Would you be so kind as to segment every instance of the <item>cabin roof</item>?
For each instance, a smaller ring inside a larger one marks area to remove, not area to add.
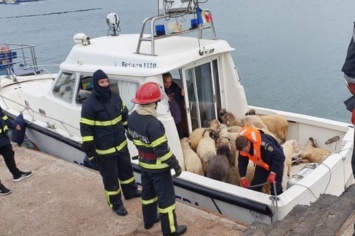
[[[151,42],[143,41],[140,50],[140,54],[136,54],[139,36],[138,34],[127,34],[116,36],[106,36],[92,39],[90,45],[85,46],[78,44],[74,46],[66,59],[61,65],[61,69],[67,70],[92,72],[100,67],[108,73],[135,76],[147,76],[156,75],[207,57],[211,55],[227,52],[234,50],[225,40],[198,39],[194,37],[188,37],[176,36],[155,40],[155,55],[147,55],[151,53]],[[215,49],[213,51],[202,56],[198,53],[200,49],[205,50]]]

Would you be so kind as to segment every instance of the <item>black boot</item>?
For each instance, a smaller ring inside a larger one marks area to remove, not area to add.
[[[160,221],[160,216],[158,215],[156,219],[155,219],[153,223],[149,224],[144,224],[144,228],[147,229],[148,229],[152,228],[154,224]]]
[[[129,200],[135,198],[141,197],[142,193],[142,191],[141,190],[137,190],[136,193],[131,196],[127,197],[124,198],[127,200]]]
[[[119,205],[118,207],[114,209],[114,211],[117,215],[124,216],[128,214],[128,213],[124,206],[123,205]]]
[[[187,230],[187,227],[184,225],[179,225],[181,226],[177,226],[177,228],[176,232],[167,234],[164,234],[164,236],[176,236],[184,234]]]

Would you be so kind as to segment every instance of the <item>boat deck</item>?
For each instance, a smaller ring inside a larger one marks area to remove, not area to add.
[[[12,182],[12,176],[6,167],[2,157],[0,160],[1,182],[8,188],[12,190],[12,194],[5,196],[0,196],[0,229],[1,235],[109,235],[161,235],[160,224],[155,224],[151,230],[144,230],[141,208],[141,203],[139,199],[123,201],[129,213],[126,217],[119,216],[109,209],[106,202],[100,175],[96,172],[79,165],[72,164],[61,159],[39,152],[14,145],[15,157],[19,169],[26,171],[33,170],[33,176],[18,182]],[[178,223],[188,225],[188,230],[185,235],[241,235],[249,226],[231,219],[178,202],[177,203],[177,211]]]

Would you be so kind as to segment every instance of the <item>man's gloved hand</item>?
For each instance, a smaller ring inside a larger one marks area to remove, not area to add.
[[[244,188],[249,188],[249,183],[246,177],[242,177],[240,181],[241,186]]]
[[[99,163],[99,158],[96,154],[90,157],[89,155],[88,158],[89,162],[94,165],[98,165]]]
[[[177,177],[181,175],[182,171],[182,168],[181,167],[177,162],[176,165],[173,167],[175,171],[175,175],[174,173],[173,177]]]
[[[271,183],[275,183],[276,181],[275,182],[276,174],[277,173],[271,172],[270,173],[267,179],[267,182]]]

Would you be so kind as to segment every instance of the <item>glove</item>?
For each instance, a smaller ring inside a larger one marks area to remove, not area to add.
[[[244,188],[249,188],[249,183],[246,177],[242,177],[240,181],[241,186]]]
[[[82,143],[82,149],[86,154],[89,158],[94,157],[96,155],[95,146],[93,141],[89,141],[91,142],[86,142]]]
[[[276,181],[275,182],[276,174],[277,173],[271,172],[270,173],[267,179],[267,182],[271,183],[275,183]]]
[[[182,171],[182,170],[181,166],[177,163],[174,167],[175,173],[173,176],[173,177],[177,177],[181,175]]]
[[[90,157],[88,155],[88,158],[89,162],[94,165],[98,165],[99,163],[99,159],[97,155],[94,155]]]

